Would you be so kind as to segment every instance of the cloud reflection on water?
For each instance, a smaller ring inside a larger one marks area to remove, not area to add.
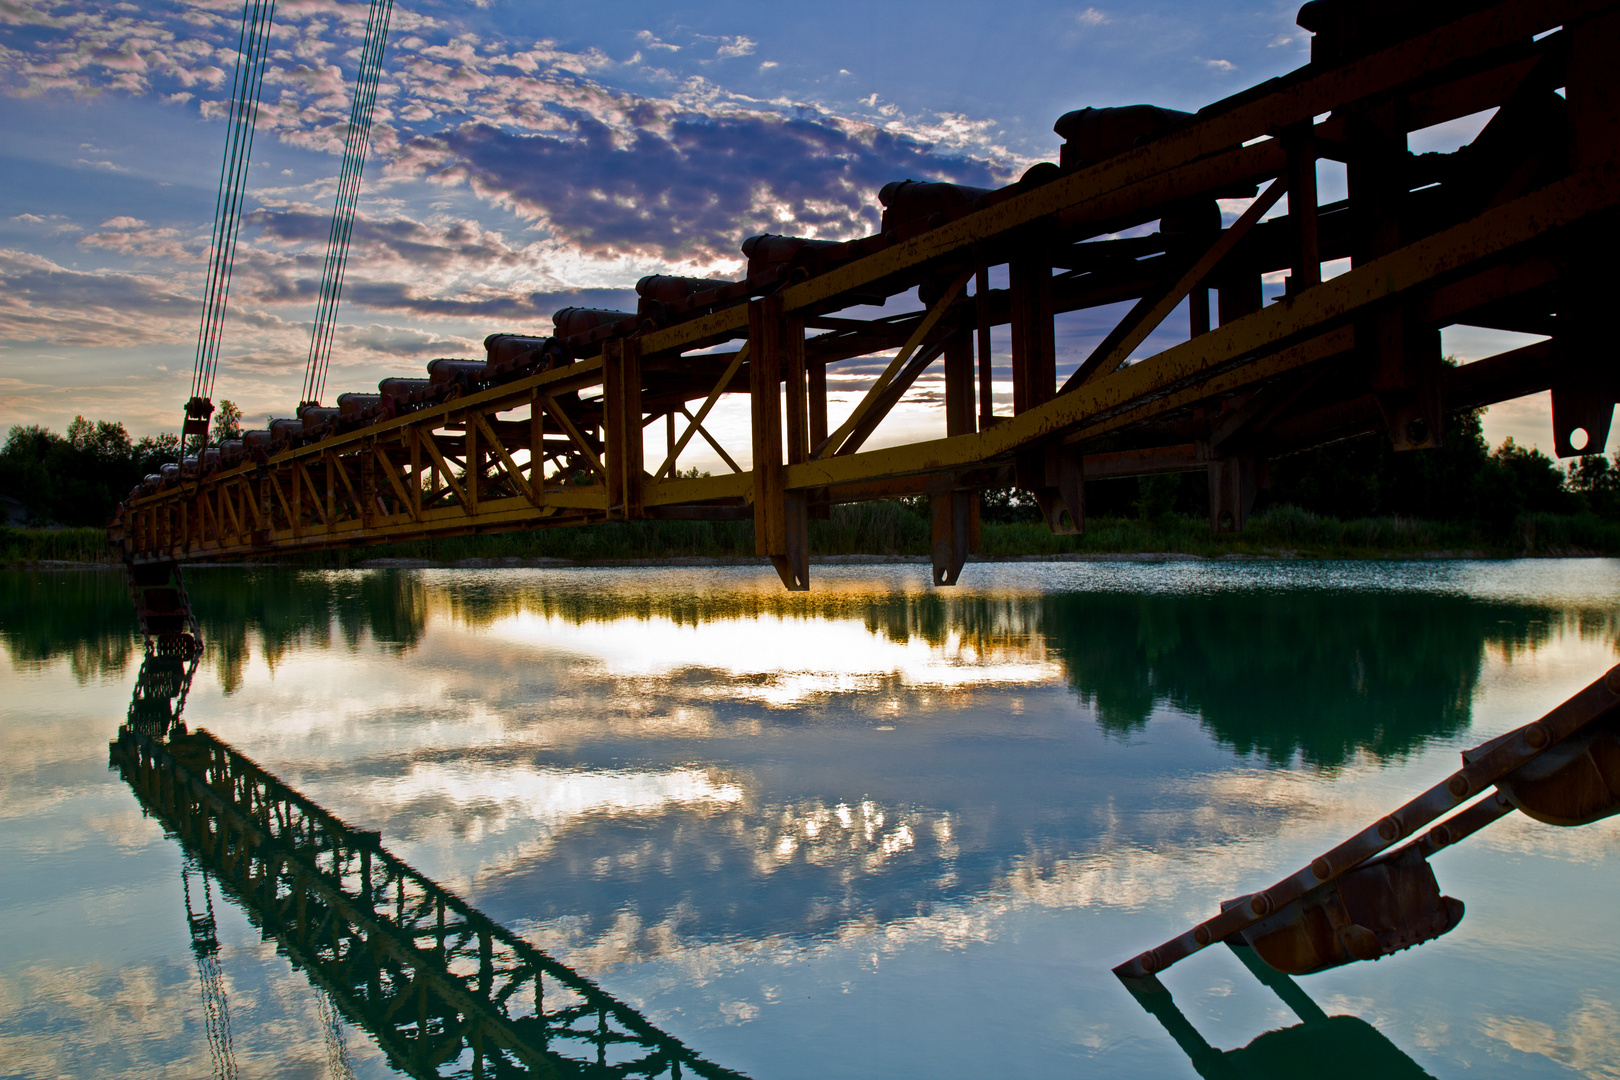
[[[1182,923],[1243,886],[1271,881],[1322,838],[1352,832],[1449,765],[1497,671],[1564,653],[1613,662],[1618,604],[1613,563],[1595,563],[1587,586],[1536,599],[1508,567],[1461,581],[1455,568],[1395,569],[1403,588],[1384,588],[1371,568],[1280,569],[1268,585],[1253,567],[1201,567],[1185,590],[1158,587],[1144,568],[1010,570],[996,589],[930,590],[913,569],[826,571],[812,594],[783,594],[768,570],[298,573],[210,570],[193,576],[215,681],[194,693],[190,715],[357,825],[378,829],[408,857],[501,921],[593,974],[640,980],[642,996],[767,1024],[774,976],[738,989],[739,973],[779,964],[848,968],[857,953],[871,971],[918,950],[1008,949],[1009,927],[1029,912],[1087,916],[1100,930],[1098,970],[1139,944],[1118,927]],[[54,602],[48,626],[0,619],[12,665],[31,670],[68,660],[80,682],[114,675],[127,633],[97,589],[42,580],[35,591],[11,581],[6,610]],[[1560,833],[1550,845],[1508,823],[1475,844],[1578,863],[1603,858],[1607,832]],[[1513,1038],[1563,1046],[1517,1012]],[[39,750],[11,742],[20,765]]]

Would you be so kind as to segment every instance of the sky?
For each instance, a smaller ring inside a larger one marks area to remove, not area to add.
[[[740,278],[742,239],[763,232],[845,239],[877,230],[877,188],[907,177],[998,187],[1059,150],[1051,123],[1070,109],[1146,102],[1189,111],[1306,63],[1310,46],[1292,2],[1187,0],[1095,6],[1046,2],[757,4],[405,0],[395,4],[333,350],[327,396],[420,371],[433,356],[478,356],[489,332],[548,333],[552,311],[568,305],[634,308],[633,283],[647,272]],[[60,432],[75,415],[122,421],[135,436],[176,429],[189,392],[241,11],[238,0],[149,0],[143,4],[0,0],[0,427],[41,423]],[[315,310],[344,134],[368,6],[365,0],[279,0],[214,396],[236,401],[251,424],[296,407]],[[1551,447],[1546,397],[1491,409],[1486,437]],[[937,371],[870,444],[944,433]],[[1059,374],[1082,360],[1122,311],[1067,315],[1059,326]],[[1463,361],[1530,339],[1454,329],[1444,344]],[[833,422],[880,368],[881,359],[831,379]],[[746,409],[733,402],[710,425],[730,446],[746,451]],[[1454,149],[1480,122],[1413,134],[1413,149]],[[1174,344],[1186,325],[1173,316],[1138,354]],[[1342,176],[1322,175],[1323,201],[1342,191]],[[682,463],[711,465],[695,448]]]

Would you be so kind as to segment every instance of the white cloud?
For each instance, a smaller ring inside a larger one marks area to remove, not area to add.
[[[722,37],[720,46],[717,50],[716,56],[722,58],[739,57],[751,54],[757,49],[757,43],[748,37],[747,36]]]
[[[646,48],[656,50],[664,50],[672,52],[680,51],[681,46],[662,41],[649,30],[641,30],[636,35]]]

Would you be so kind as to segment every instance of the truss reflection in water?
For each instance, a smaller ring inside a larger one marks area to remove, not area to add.
[[[183,730],[181,715],[202,654],[200,649],[185,655],[161,655],[156,652],[147,652],[141,664],[127,717],[127,726],[132,730],[161,739],[172,730]]]
[[[155,734],[144,720],[125,725],[111,748],[111,757],[145,809],[156,816],[193,858],[356,1024],[374,1037],[394,1067],[416,1077],[476,1076],[741,1077],[702,1059],[628,1007],[412,869],[380,845],[378,834],[351,828],[207,732]]]
[[[1293,979],[1268,967],[1247,945],[1228,945],[1260,983],[1274,991],[1302,1023],[1261,1034],[1245,1046],[1224,1051],[1210,1045],[1176,1005],[1170,992],[1156,977],[1122,980],[1135,998],[1167,1031],[1189,1058],[1199,1076],[1209,1080],[1295,1080],[1300,1077],[1325,1080],[1377,1077],[1387,1080],[1434,1080],[1431,1076],[1373,1025],[1355,1015],[1328,1016]]]

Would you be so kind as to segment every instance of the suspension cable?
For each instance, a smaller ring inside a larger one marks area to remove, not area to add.
[[[204,295],[184,435],[200,434],[206,436],[214,382],[217,374],[220,343],[239,231],[247,168],[250,163],[254,133],[270,43],[270,32],[277,0],[245,0],[234,71],[226,141],[216,201]]]
[[[371,0],[335,201],[315,322],[313,327],[301,401],[307,404],[319,404],[329,368],[332,342],[348,252],[382,64],[393,0]]]

